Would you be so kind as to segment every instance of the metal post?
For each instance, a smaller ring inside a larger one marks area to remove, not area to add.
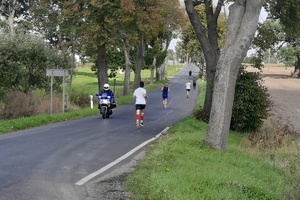
[[[114,96],[115,94],[115,90],[116,78],[114,78]]]
[[[52,71],[51,74],[52,72],[51,77],[51,84],[50,99],[50,113],[52,116],[52,106],[53,92],[53,69]]]
[[[63,100],[62,105],[62,111],[64,114],[65,108],[65,69],[63,72],[63,84],[62,82],[63,86],[63,95],[62,102]]]

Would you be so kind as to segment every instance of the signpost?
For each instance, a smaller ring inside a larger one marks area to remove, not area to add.
[[[50,114],[52,114],[52,107],[53,85],[53,77],[63,77],[63,96],[62,100],[63,99],[62,109],[63,113],[65,109],[65,77],[68,76],[68,71],[64,69],[47,69],[46,71],[46,75],[51,77],[51,84],[50,101]]]

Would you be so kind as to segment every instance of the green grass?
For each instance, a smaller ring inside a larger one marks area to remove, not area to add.
[[[91,71],[90,67],[82,67],[76,69],[75,75],[72,87],[74,92],[82,92],[94,95],[95,94],[97,93],[98,89],[98,80],[96,75]],[[119,75],[121,74],[117,73],[115,85],[115,90],[116,96],[117,98],[122,96],[123,91],[124,79],[124,75]],[[180,65],[176,65],[172,66],[168,66],[167,69],[167,73],[166,71],[167,78],[170,78],[181,70],[182,66]],[[142,70],[141,75],[143,81],[145,81],[145,85],[147,86],[147,85],[150,81],[150,71],[148,70]],[[110,89],[114,90],[114,78],[109,78],[109,81]],[[131,72],[130,77],[130,85],[133,85],[134,77],[134,72]],[[148,89],[152,89],[150,88],[145,88]],[[156,84],[153,86],[156,86],[157,82]]]
[[[57,122],[77,119],[98,114],[99,112],[96,105],[93,109],[87,108],[79,110],[62,113],[55,114],[51,115],[39,115],[30,117],[26,117],[17,119],[5,120],[0,120],[0,134],[2,134],[17,131],[48,124]],[[81,67],[76,69],[76,74],[74,78],[73,85],[73,90],[76,92],[84,92],[88,94],[95,95],[98,91],[97,76],[91,71],[90,67]],[[118,107],[127,103],[132,100],[132,94],[125,96],[122,95],[123,85],[123,75],[117,75],[116,80],[116,99],[118,103]],[[149,81],[145,83],[145,89],[149,92],[153,90],[162,85],[164,81],[157,81],[152,85],[148,84]],[[182,66],[169,66],[167,69],[167,75],[170,77],[179,72]],[[142,75],[142,80],[149,80],[150,73],[149,70],[142,70],[141,77]],[[111,89],[113,89],[113,79],[110,80]],[[133,82],[134,74],[131,74],[131,83]]]
[[[196,119],[192,116],[190,116],[173,126],[169,131],[167,135],[162,137],[159,141],[151,145],[147,150],[146,156],[141,162],[133,174],[129,175],[126,184],[126,189],[132,200],[143,199],[186,200],[217,199],[234,199],[238,200],[243,199],[298,199],[300,198],[286,198],[296,184],[290,184],[293,179],[287,179],[287,170],[271,162],[267,158],[267,154],[263,154],[258,150],[256,154],[250,153],[242,145],[247,135],[240,133],[230,132],[228,150],[224,152],[213,150],[203,143],[203,139],[207,129],[207,124]],[[198,106],[203,104],[204,97],[204,89],[198,100]],[[275,153],[275,155],[282,155],[282,151]],[[203,83],[200,87],[205,88]],[[295,197],[297,195],[291,195],[291,197]],[[294,167],[299,166],[295,163]]]
[[[197,122],[195,118],[191,116],[176,124],[162,140],[149,149],[147,155],[133,174],[129,176],[126,184],[127,190],[133,194],[132,199],[175,199],[177,200],[194,199],[283,199],[286,189],[282,170],[272,166],[266,161],[249,155],[238,150],[239,142],[242,137],[237,133],[231,133],[229,143],[231,144],[229,148],[226,152],[222,152],[210,149],[202,143],[207,125],[202,122]]]

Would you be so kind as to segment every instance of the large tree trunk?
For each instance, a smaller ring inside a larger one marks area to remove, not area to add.
[[[165,65],[163,62],[161,65],[157,66],[156,71],[156,80],[159,81],[165,80]]]
[[[297,56],[297,62],[295,63],[295,67],[293,75],[293,78],[300,78],[300,56]]]
[[[150,84],[153,84],[154,82],[154,71],[156,67],[157,63],[157,61],[156,56],[154,56],[152,65],[150,69]]]
[[[164,64],[166,63],[162,64],[161,68],[160,66],[161,70],[161,74],[162,80],[165,80],[166,78],[166,64]]]
[[[73,44],[72,49],[72,66],[70,70],[70,74],[69,87],[67,98],[66,103],[66,107],[68,107],[68,105],[71,95],[72,89],[73,77],[75,69],[76,62],[75,59],[75,49]]]
[[[14,34],[14,25],[15,11],[16,13],[15,9],[17,1],[18,0],[13,0],[12,4],[9,11],[11,12],[9,14],[8,12],[7,19],[7,23],[10,29],[10,33],[13,34]]]
[[[135,68],[135,72],[134,83],[133,90],[134,90],[139,87],[139,84],[141,80],[141,71],[142,65],[144,61],[144,55],[145,49],[144,38],[145,37],[141,36],[139,46],[138,44],[137,53],[137,58],[136,58],[137,60]]]
[[[161,71],[160,66],[156,66],[156,71],[155,69],[156,73],[156,81],[160,81],[161,79],[161,73],[160,69]]]
[[[125,61],[125,65],[124,82],[123,95],[128,95],[130,92],[130,72],[132,64],[130,60],[129,52],[126,45],[126,44],[125,40],[123,44],[124,48]]]
[[[223,4],[224,0],[219,0],[219,1],[214,13],[213,14],[213,10],[212,1],[205,1],[205,5],[206,15],[208,27],[208,33],[206,32],[206,28],[202,25],[198,17],[198,14],[194,8],[193,4],[193,0],[184,0],[185,4],[187,13],[196,35],[200,43],[204,56],[206,64],[206,78],[207,82],[206,87],[206,92],[204,104],[202,114],[204,120],[209,118],[209,114],[211,109],[212,102],[212,98],[214,82],[216,67],[219,55],[218,39],[217,24],[217,20]]]
[[[98,74],[98,86],[99,94],[102,89],[103,89],[103,85],[106,83],[108,83],[108,72],[107,74],[108,69],[106,59],[106,48],[105,44],[100,44],[102,45],[97,45],[98,56],[97,58],[98,64],[97,62]]]
[[[239,68],[248,50],[254,36],[257,26],[262,4],[262,0],[239,0],[232,4],[229,9],[230,11],[226,36],[224,47],[221,52],[220,58],[218,62],[216,75],[214,85],[213,98],[207,133],[204,140],[212,147],[216,149],[223,150],[227,149],[229,129],[231,120],[235,89],[237,76],[238,74]]]

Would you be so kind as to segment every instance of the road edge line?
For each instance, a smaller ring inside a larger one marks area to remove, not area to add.
[[[76,181],[75,185],[79,185],[79,186],[83,185],[93,178],[99,175],[120,162],[130,156],[138,150],[145,146],[149,143],[155,140],[168,131],[169,127],[166,127],[165,129],[158,134],[152,138],[144,142],[131,150],[125,154],[114,161],[110,163],[98,170],[94,172],[83,178],[77,182]]]

